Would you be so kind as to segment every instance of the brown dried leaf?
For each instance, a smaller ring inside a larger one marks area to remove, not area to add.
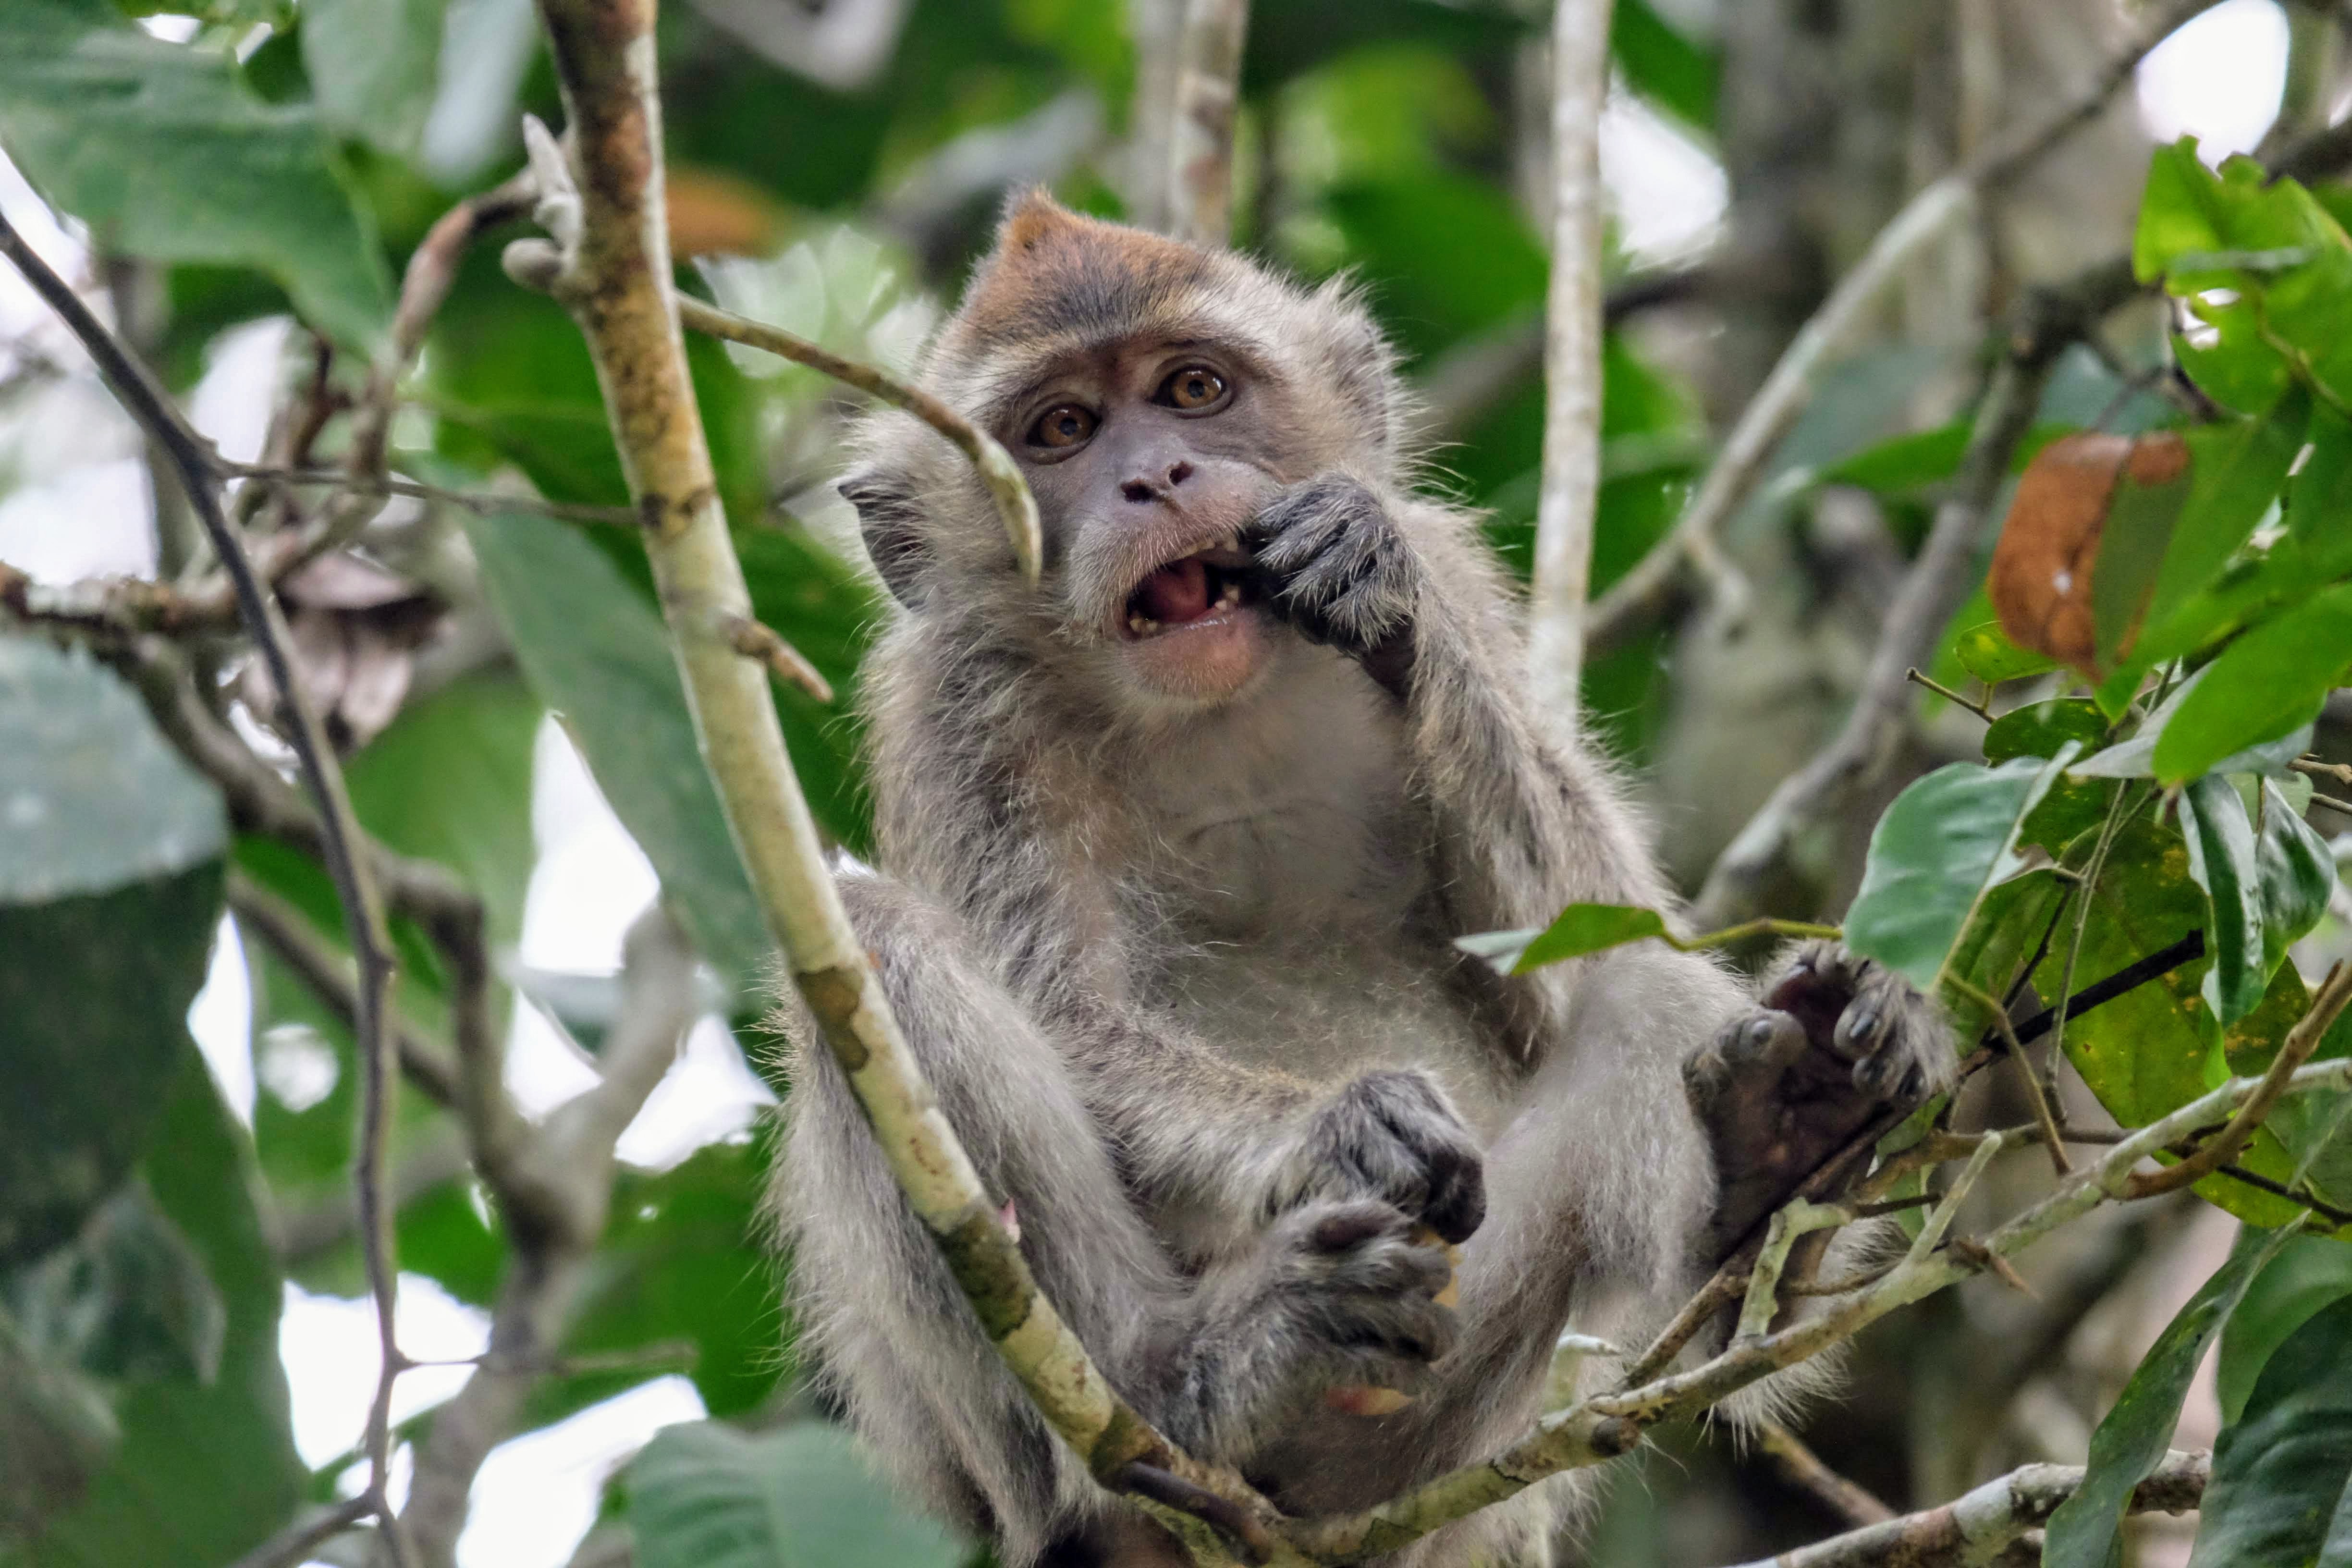
[[[2177,433],[2164,430],[2137,437],[2083,431],[2053,441],[2037,454],[2021,479],[1991,563],[1987,590],[2004,632],[2014,644],[2098,677],[2092,584],[2103,535],[2120,479],[2148,489],[2172,484],[2184,477],[2190,460],[2187,445]]]

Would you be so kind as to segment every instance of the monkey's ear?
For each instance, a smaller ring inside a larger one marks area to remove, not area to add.
[[[866,548],[887,588],[904,605],[916,608],[921,597],[921,581],[930,555],[920,535],[913,493],[902,475],[879,467],[854,473],[839,482],[838,490],[856,510]]]

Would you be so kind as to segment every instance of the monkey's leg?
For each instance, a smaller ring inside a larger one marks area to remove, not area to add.
[[[897,1478],[949,1517],[997,1537],[1000,1562],[1025,1565],[1055,1539],[1095,1530],[1109,1504],[1080,1463],[1052,1433],[990,1346],[929,1237],[906,1205],[844,1078],[804,1016],[787,1017],[793,1049],[784,1153],[772,1199],[790,1253],[789,1289],[802,1336],[822,1377],[845,1398],[854,1421]],[[1095,1119],[1081,1100],[1058,1053],[975,957],[959,923],[916,891],[885,878],[845,878],[841,889],[907,1038],[992,1198],[1006,1205],[1031,1267],[1054,1304],[1122,1393],[1165,1307],[1187,1295],[1125,1191]]]
[[[1006,1203],[1036,1279],[1115,1387],[1174,1440],[1204,1458],[1240,1459],[1275,1426],[1338,1384],[1415,1387],[1452,1342],[1454,1316],[1433,1301],[1449,1276],[1443,1249],[1416,1239],[1417,1216],[1378,1200],[1308,1196],[1196,1282],[1174,1269],[1136,1204],[1063,1051],[978,963],[959,923],[913,889],[882,878],[846,879],[843,889],[906,1036],[992,1196]],[[836,1066],[823,1049],[803,1047],[794,1059],[785,1159],[776,1193],[804,1342],[884,1458],[943,1511],[997,1535],[1000,1561],[1024,1565],[1052,1542],[1123,1529],[1084,1468],[1049,1431],[988,1343],[929,1237],[908,1211]],[[807,1043],[812,1026],[799,1017],[790,1032]],[[1213,1118],[1208,1105],[1169,1110]]]

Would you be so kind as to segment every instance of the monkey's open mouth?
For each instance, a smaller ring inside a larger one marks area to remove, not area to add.
[[[1151,637],[1251,603],[1257,597],[1250,553],[1230,542],[1198,551],[1160,566],[1149,574],[1129,596],[1125,607],[1125,629],[1131,638]]]

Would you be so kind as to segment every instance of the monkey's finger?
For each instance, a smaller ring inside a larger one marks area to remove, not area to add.
[[[1326,1408],[1341,1414],[1364,1416],[1380,1416],[1392,1414],[1412,1404],[1415,1396],[1394,1389],[1367,1385],[1342,1385],[1327,1389],[1322,1396]]]
[[[1415,1226],[1408,1235],[1408,1240],[1415,1245],[1438,1247],[1445,1253],[1449,1269],[1447,1283],[1432,1298],[1435,1303],[1449,1310],[1456,1310],[1459,1304],[1459,1272],[1462,1254],[1459,1247],[1444,1241],[1434,1229],[1425,1224]]]

